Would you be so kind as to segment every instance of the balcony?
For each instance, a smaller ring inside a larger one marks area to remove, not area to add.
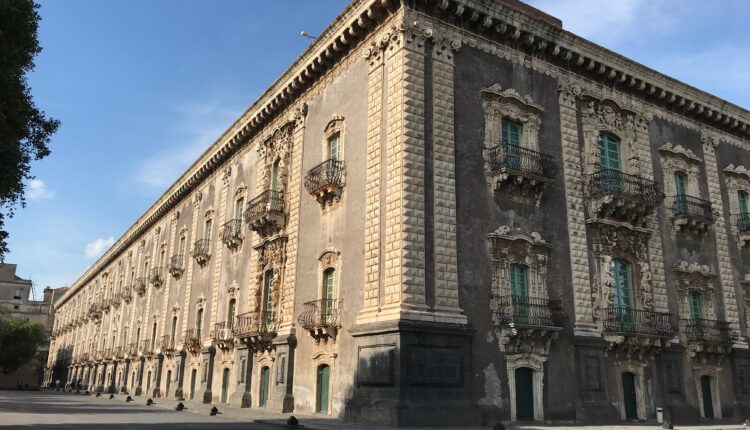
[[[211,255],[210,248],[210,239],[200,239],[195,242],[193,248],[192,255],[195,261],[202,267],[206,265],[210,259]]]
[[[86,363],[90,361],[90,357],[89,353],[81,353],[79,356],[79,361],[82,363]]]
[[[693,196],[682,195],[672,197],[673,226],[676,231],[680,231],[697,235],[701,237],[715,221],[719,213],[714,213],[711,202]]]
[[[88,313],[89,318],[90,318],[96,322],[100,322],[102,317],[102,310],[101,306],[97,303],[94,303],[89,306]]]
[[[151,269],[149,277],[149,281],[156,289],[162,286],[165,280],[165,269],[162,267],[155,267]]]
[[[132,287],[130,286],[126,286],[120,294],[121,300],[126,303],[130,303],[132,300]]]
[[[750,245],[750,213],[742,213],[736,214],[732,216],[732,224],[736,227],[738,234],[738,241],[741,246],[746,246]]]
[[[105,298],[100,301],[100,306],[101,310],[105,313],[109,313],[111,306],[111,299],[107,298]],[[72,327],[73,326],[69,327],[72,328]]]
[[[557,338],[567,318],[559,300],[552,300],[542,297],[532,297],[513,295],[494,295],[490,304],[493,312],[501,350],[507,354],[534,353],[547,356],[552,340]]]
[[[302,327],[309,332],[311,336],[317,340],[329,338],[335,339],[339,328],[341,327],[340,314],[342,299],[322,299],[304,303],[305,309],[299,316],[298,321]]]
[[[113,356],[113,352],[111,348],[107,348],[103,350],[102,355],[102,359],[107,360],[111,360]]]
[[[130,357],[136,357],[138,353],[138,347],[137,343],[129,343],[125,350],[126,355]]]
[[[154,353],[154,342],[150,339],[146,339],[141,341],[140,350],[142,355],[145,356],[152,356]]]
[[[260,312],[255,311],[242,314],[236,317],[234,328],[234,336],[255,349],[262,349],[270,345],[271,341],[276,335],[276,321],[273,312]]]
[[[345,161],[334,159],[329,159],[309,170],[306,175],[305,180],[305,188],[319,203],[323,207],[330,204],[334,201],[339,201],[342,193],[345,176]]]
[[[605,218],[628,223],[634,226],[645,227],[648,216],[654,213],[656,207],[664,200],[665,196],[658,183],[635,175],[630,175],[614,169],[602,169],[588,177],[588,192],[590,200],[590,217]]]
[[[284,196],[281,192],[266,190],[248,203],[247,211],[245,213],[245,220],[248,224],[251,230],[255,231],[260,235],[264,237],[274,234],[283,228],[286,218],[284,212]]]
[[[119,346],[114,348],[113,347],[112,356],[113,358],[117,359],[121,359],[124,357],[123,348]]]
[[[142,297],[145,295],[147,284],[149,283],[149,279],[145,277],[139,277],[135,279],[134,286],[134,290],[138,296]]]
[[[618,307],[608,308],[604,310],[603,327],[603,332],[625,335],[637,335],[672,338],[676,334],[676,330],[671,321],[671,315],[667,313],[662,313],[644,310]]]
[[[732,329],[732,325],[729,322],[723,321],[703,319],[681,319],[682,330],[688,343],[698,343],[714,345],[718,346],[723,345],[730,345],[738,339],[737,333]]]
[[[486,170],[493,190],[521,196],[534,198],[538,203],[545,188],[546,183],[550,181],[557,175],[558,165],[557,160],[552,156],[513,144],[502,143],[485,151]]]
[[[180,279],[184,272],[184,255],[178,254],[170,257],[168,266],[168,270],[171,276],[172,276],[176,279]]]
[[[233,328],[234,321],[229,322],[220,322],[215,324],[212,334],[212,339],[215,345],[221,349],[226,350],[232,347],[234,343],[234,335]]]
[[[168,355],[175,351],[174,339],[169,335],[165,335],[160,338],[158,343],[158,347],[161,352]]]
[[[183,345],[185,349],[192,353],[196,353],[200,351],[201,347],[201,334],[200,330],[196,329],[190,329],[185,331],[183,338]]]
[[[222,226],[221,235],[222,242],[230,249],[234,250],[239,248],[241,244],[243,239],[242,230],[242,219],[234,219],[229,221]]]

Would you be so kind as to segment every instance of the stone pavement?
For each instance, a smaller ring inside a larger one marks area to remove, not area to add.
[[[217,417],[208,415],[212,406],[192,401],[182,401],[186,408],[183,412],[174,411],[177,400],[156,399],[152,407],[145,406],[146,396],[133,396],[134,402],[125,403],[126,395],[117,395],[111,401],[106,394],[99,397],[44,391],[0,391],[0,429],[71,429],[80,430],[106,428],[110,429],[132,429],[185,430],[210,429],[231,430],[238,429],[261,430],[275,430],[287,428],[286,421],[290,414],[275,413],[256,408],[240,408],[217,404],[220,412]],[[294,414],[306,430],[343,430],[347,429],[374,430],[387,430],[391,427],[347,423],[340,420],[305,414]],[[566,426],[534,425],[508,426],[509,429],[528,430],[636,430],[661,429],[656,423],[645,423],[638,425],[629,424],[605,426]],[[730,424],[679,426],[674,427],[683,430],[728,430],[747,429],[742,425]],[[491,429],[491,426],[460,428],[467,430]],[[445,430],[458,430],[459,428],[442,428]]]

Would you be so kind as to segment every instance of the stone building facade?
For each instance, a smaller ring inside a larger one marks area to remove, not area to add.
[[[289,68],[72,287],[58,306],[51,361],[63,364],[65,380],[81,380],[88,389],[330,415],[393,424],[475,424],[504,420],[596,422],[654,418],[657,406],[676,422],[745,416],[750,410],[750,352],[747,344],[750,291],[750,221],[747,194],[750,190],[750,112],[637,64],[563,30],[561,21],[514,0],[355,0]]]

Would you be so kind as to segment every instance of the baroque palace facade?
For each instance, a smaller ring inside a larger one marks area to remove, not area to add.
[[[750,353],[747,342],[750,293],[750,112],[644,67],[563,30],[561,21],[514,0],[355,0],[288,69],[69,290],[57,305],[48,380],[81,381],[86,389],[321,414],[402,425],[468,425],[499,420],[584,422],[653,419],[659,406],[675,422],[745,417],[750,410]]]

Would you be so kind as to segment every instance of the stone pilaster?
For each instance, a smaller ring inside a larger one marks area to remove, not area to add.
[[[722,199],[718,166],[716,155],[716,148],[720,140],[704,131],[701,136],[708,186],[708,192],[713,210],[721,212],[722,216],[717,217],[714,226],[718,264],[718,278],[721,288],[724,307],[724,319],[732,325],[732,329],[738,339],[742,339],[739,327],[739,318],[735,288],[737,284],[734,275],[728,240],[727,228],[723,214],[724,206]],[[736,341],[735,346],[745,348],[749,347],[745,341]]]
[[[226,168],[222,174],[222,185],[220,193],[220,199],[218,213],[214,216],[218,223],[215,227],[216,233],[212,235],[212,244],[213,252],[209,263],[213,266],[213,274],[211,278],[212,291],[211,296],[211,309],[209,317],[210,321],[208,329],[209,331],[213,330],[214,326],[218,322],[219,300],[221,295],[222,265],[224,250],[224,244],[220,237],[220,233],[223,226],[227,221],[227,203],[230,179],[231,175],[231,168]]]
[[[171,334],[171,323],[170,323],[172,314],[169,310],[169,306],[171,285],[174,280],[168,269],[171,250],[174,250],[174,243],[177,233],[176,229],[179,217],[179,212],[175,212],[171,215],[169,232],[167,241],[167,245],[165,249],[164,273],[165,281],[163,287],[162,306],[161,311],[162,321],[161,326],[163,335]],[[175,333],[175,337],[177,337],[177,333]]]
[[[185,316],[182,323],[182,333],[188,330],[188,326],[191,314],[198,311],[191,307],[191,303],[193,288],[192,280],[195,263],[189,251],[192,248],[197,236],[197,231],[198,215],[200,208],[201,196],[200,192],[193,195],[193,206],[191,226],[188,233],[188,248],[184,257],[184,261],[186,272],[184,288],[184,299],[183,312]]]
[[[593,318],[592,296],[590,272],[588,254],[583,191],[583,169],[581,153],[579,146],[579,135],[576,106],[576,101],[581,92],[581,88],[564,76],[559,81],[559,100],[563,161],[562,159],[567,207],[567,225],[569,236],[569,241],[575,309],[574,328],[576,335],[591,335],[598,336]]]

